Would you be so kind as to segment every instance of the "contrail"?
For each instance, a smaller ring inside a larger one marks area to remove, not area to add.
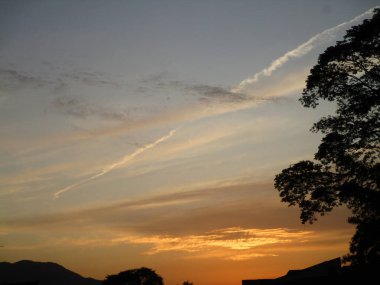
[[[113,163],[107,165],[98,173],[90,177],[70,185],[54,193],[54,198],[56,199],[60,197],[60,195],[77,187],[85,183],[100,177],[106,174],[116,168],[118,168],[128,163],[147,150],[152,148],[165,141],[172,137],[176,132],[178,130],[173,130],[169,132],[169,134],[162,137],[155,141],[140,148],[139,148],[132,153],[125,156],[119,160]]]
[[[270,66],[267,67],[250,77],[240,82],[236,87],[231,90],[232,92],[237,93],[241,92],[247,85],[254,83],[258,81],[260,77],[265,76],[271,76],[272,73],[283,65],[292,58],[297,58],[301,57],[305,55],[315,48],[319,44],[327,42],[335,38],[338,31],[342,28],[346,26],[350,26],[359,21],[363,20],[372,16],[376,8],[380,7],[380,6],[375,6],[377,7],[372,8],[350,20],[351,21],[344,22],[334,27],[325,30],[319,33],[308,40],[294,49],[285,53],[285,54],[273,61]]]

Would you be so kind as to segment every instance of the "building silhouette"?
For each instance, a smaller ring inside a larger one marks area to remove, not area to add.
[[[340,258],[336,258],[331,260],[327,261],[299,270],[289,270],[287,274],[278,278],[270,279],[242,280],[242,285],[322,285],[352,285],[380,284],[379,271],[380,267],[374,266],[357,266],[353,267],[349,266],[342,267],[341,264]]]

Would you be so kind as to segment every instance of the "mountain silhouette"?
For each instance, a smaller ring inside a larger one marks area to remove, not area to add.
[[[0,262],[0,284],[24,283],[38,281],[40,285],[100,285],[101,281],[90,278],[86,278],[76,273],[69,270],[58,264],[50,262],[36,262],[27,260],[23,260],[14,263],[4,262]]]

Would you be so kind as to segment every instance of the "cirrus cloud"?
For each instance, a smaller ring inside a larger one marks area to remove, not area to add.
[[[199,235],[177,236],[162,235],[144,236],[130,236],[115,238],[110,242],[118,244],[121,243],[144,244],[150,245],[150,249],[144,253],[149,255],[172,251],[182,251],[190,253],[203,253],[208,252],[208,256],[220,255],[223,250],[226,259],[239,260],[250,259],[255,257],[272,256],[277,255],[273,252],[262,252],[260,249],[270,246],[299,242],[305,242],[312,236],[313,232],[309,231],[296,231],[284,228],[272,228],[266,229],[231,227],[233,228],[218,229]]]

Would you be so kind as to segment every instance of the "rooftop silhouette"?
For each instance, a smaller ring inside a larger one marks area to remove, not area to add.
[[[313,285],[322,284],[327,285],[374,284],[373,280],[379,280],[379,275],[376,271],[376,265],[358,266],[341,266],[341,262],[340,257],[299,270],[289,270],[286,275],[273,279],[266,279],[244,280],[242,281],[242,285],[299,285],[304,284]],[[371,283],[367,283],[367,281],[371,281]]]

